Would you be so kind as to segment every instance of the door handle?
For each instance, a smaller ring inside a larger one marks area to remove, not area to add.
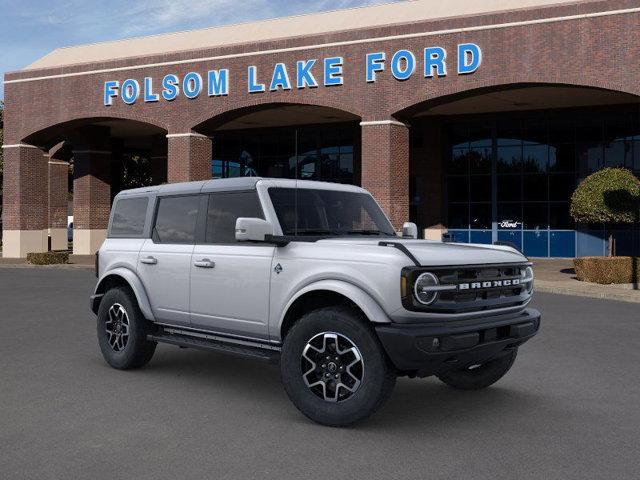
[[[216,263],[206,258],[201,260],[197,261],[194,262],[194,266],[201,268],[214,268]]]
[[[141,263],[145,264],[154,265],[158,263],[158,261],[155,257],[149,256],[148,257],[142,258],[140,260]]]

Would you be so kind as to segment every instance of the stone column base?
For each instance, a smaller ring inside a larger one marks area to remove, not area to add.
[[[442,235],[448,232],[447,228],[427,228],[423,230],[425,240],[442,241]]]
[[[54,251],[59,250],[68,250],[67,228],[49,228],[49,236],[51,241],[50,249]]]
[[[2,258],[26,258],[28,253],[40,253],[48,251],[48,235],[47,230],[4,230],[3,235]]]
[[[73,255],[92,255],[96,253],[106,238],[107,229],[74,229],[73,234]]]

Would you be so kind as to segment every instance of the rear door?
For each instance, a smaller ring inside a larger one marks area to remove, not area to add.
[[[208,196],[207,209],[203,242],[195,246],[192,257],[191,276],[191,321],[193,326],[217,332],[268,340],[269,294],[271,267],[275,246],[262,243],[239,242],[235,241],[235,224],[238,217],[264,218],[256,190],[249,191],[212,193]]]
[[[206,197],[199,195],[179,195],[173,196],[159,197],[152,234],[152,238],[146,240],[140,252],[138,260],[138,272],[147,292],[156,321],[178,325],[189,325],[189,297],[191,258],[194,249],[199,208],[201,203]]]

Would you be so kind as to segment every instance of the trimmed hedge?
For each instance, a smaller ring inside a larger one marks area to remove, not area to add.
[[[590,175],[581,182],[571,197],[571,216],[576,222],[593,223],[636,223],[639,214],[640,204],[640,180],[629,170],[622,168],[605,168]]]
[[[624,284],[640,282],[640,257],[581,257],[574,259],[574,266],[578,280],[602,284]]]
[[[63,264],[67,264],[69,259],[69,252],[53,251],[48,252],[38,253],[27,253],[27,262],[34,265],[42,265]]]

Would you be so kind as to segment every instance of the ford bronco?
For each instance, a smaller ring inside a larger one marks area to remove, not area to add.
[[[481,389],[489,386],[508,373],[517,356],[518,348],[538,332],[541,313],[528,307],[533,290],[533,270],[526,257],[510,246],[457,244],[418,240],[416,224],[406,223],[399,235],[368,191],[355,186],[318,182],[259,178],[239,178],[163,185],[120,192],[115,198],[106,239],[96,257],[97,284],[90,307],[97,316],[97,336],[105,362],[117,369],[139,368],[151,360],[158,343],[222,352],[279,364],[282,382],[293,404],[306,416],[323,425],[340,426],[360,421],[378,410],[390,395],[398,376],[421,377],[433,376],[457,389]]]

